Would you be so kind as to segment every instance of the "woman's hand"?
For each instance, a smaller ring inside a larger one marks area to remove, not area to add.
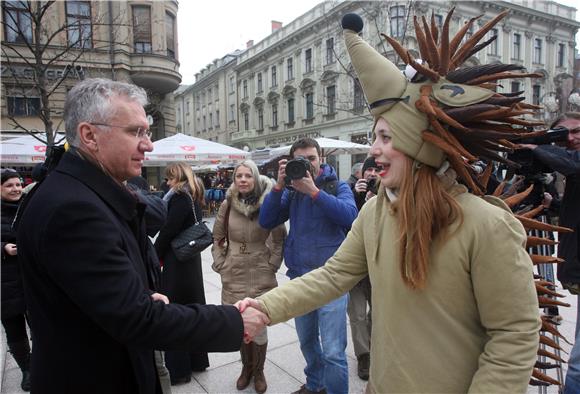
[[[11,256],[16,256],[17,254],[17,248],[16,244],[10,243],[6,243],[4,247],[5,253]]]

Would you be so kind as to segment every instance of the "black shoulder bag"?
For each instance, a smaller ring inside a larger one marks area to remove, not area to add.
[[[212,233],[203,221],[198,221],[196,213],[193,198],[188,194],[192,201],[192,209],[194,216],[195,223],[191,226],[185,229],[174,238],[171,242],[171,246],[175,255],[180,262],[186,262],[191,261],[195,254],[200,253],[213,243],[213,237]]]

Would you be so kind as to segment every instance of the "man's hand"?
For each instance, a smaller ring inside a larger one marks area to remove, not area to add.
[[[313,197],[320,190],[316,186],[313,178],[309,170],[304,178],[292,181],[292,186],[295,190],[299,192]]]
[[[16,244],[10,243],[6,243],[4,247],[5,253],[11,256],[16,256],[17,254],[17,248]]]
[[[518,144],[519,147],[528,149],[533,150],[537,148],[537,145],[533,144]]]
[[[244,327],[244,343],[248,343],[252,342],[254,338],[262,332],[266,326],[270,323],[270,319],[262,312],[252,307],[247,307],[241,313],[243,321]]]
[[[359,193],[363,193],[367,191],[368,184],[366,179],[362,178],[355,183],[355,188],[354,186],[355,191]]]
[[[547,209],[549,208],[553,199],[552,195],[550,193],[546,192],[544,192],[543,195],[542,205]]]
[[[287,159],[283,159],[278,162],[279,165],[276,189],[281,190],[285,188],[285,180],[286,174],[285,172],[286,164],[288,161]]]
[[[152,297],[153,301],[161,301],[165,304],[169,304],[170,302],[167,296],[164,295],[160,293],[155,293],[151,294],[151,299]]]
[[[234,305],[241,312],[242,312],[247,308],[251,307],[258,310],[262,312],[265,312],[262,307],[262,306],[259,301],[253,298],[246,297],[244,300],[237,301]]]

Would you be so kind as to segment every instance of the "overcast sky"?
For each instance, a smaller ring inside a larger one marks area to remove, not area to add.
[[[194,75],[215,59],[223,56],[237,49],[245,49],[247,41],[252,40],[256,43],[268,36],[271,31],[271,20],[282,21],[284,26],[311,9],[323,0],[185,0],[179,2],[178,20],[179,58],[183,84],[192,84],[195,80]],[[576,0],[559,0],[560,3],[578,8]],[[578,11],[575,19],[580,20],[580,15]],[[579,32],[576,41],[578,42]]]
[[[178,21],[179,54],[180,68],[184,84],[192,84],[195,80],[194,75],[212,61],[238,49],[245,49],[247,41],[252,40],[256,43],[268,36],[271,32],[271,20],[282,21],[284,26],[308,11],[322,0],[202,0],[186,0],[179,2]]]

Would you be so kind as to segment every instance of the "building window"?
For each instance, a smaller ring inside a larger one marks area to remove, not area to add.
[[[540,99],[541,89],[541,85],[536,85],[538,84],[534,85],[533,84],[532,90],[533,88],[532,103],[535,105],[540,105]]]
[[[144,6],[133,6],[132,10],[133,12],[133,27],[134,49],[136,53],[152,53],[151,35],[151,12],[150,7]]]
[[[327,114],[334,114],[336,111],[336,98],[335,94],[336,90],[334,85],[326,88],[327,98]]]
[[[215,122],[216,124],[215,123],[216,128],[219,128],[220,124],[220,111],[218,110],[216,110]]]
[[[87,1],[66,1],[65,4],[67,20],[67,32],[69,45],[76,48],[92,48],[92,31],[91,4]]]
[[[246,112],[244,114],[244,126],[245,130],[249,130],[249,114],[250,113]]]
[[[542,40],[538,38],[537,37],[534,41],[534,55],[533,62],[537,64],[543,63],[542,62]]]
[[[513,59],[520,60],[521,60],[521,34],[517,33],[514,33],[513,38]]]
[[[276,87],[277,85],[277,69],[275,65],[271,67],[271,71],[272,87]]]
[[[166,13],[165,18],[166,37],[167,51],[167,56],[174,59],[176,58],[175,53],[175,18],[171,13]]]
[[[335,62],[334,54],[334,38],[330,38],[326,40],[326,64],[330,64]]]
[[[203,131],[206,131],[207,127],[206,116],[204,115],[202,119],[203,119]]]
[[[312,70],[312,51],[311,49],[307,49],[305,52],[305,73],[310,73]]]
[[[235,108],[235,104],[231,104],[230,107],[230,112],[229,117],[230,121],[235,121],[236,117],[235,116],[236,111]]]
[[[40,111],[40,98],[36,97],[16,97],[8,96],[7,98],[8,114],[11,116],[37,116]]]
[[[4,37],[7,42],[17,43],[32,42],[32,21],[31,14],[28,12],[27,3],[22,1],[3,1],[2,4],[3,11]]]
[[[209,116],[209,128],[213,128],[213,113],[210,113]]]
[[[392,37],[399,37],[403,36],[405,27],[405,5],[394,6],[390,7],[390,28]]]
[[[257,92],[260,93],[263,91],[262,77],[262,73],[258,73],[257,76]]]
[[[263,109],[261,108],[259,109],[258,110],[258,128],[259,130],[263,130],[264,126],[263,119]]]
[[[309,119],[310,119],[314,117],[314,108],[313,93],[307,93],[306,96],[306,118]]]
[[[494,37],[496,37],[496,39],[489,45],[488,54],[491,55],[497,56],[498,54],[498,29],[494,28],[490,30],[489,37],[490,39]]]
[[[557,62],[557,66],[560,67],[564,67],[565,65],[565,44],[560,43],[558,46]]]
[[[288,58],[287,61],[287,80],[290,80],[294,79],[293,74],[293,60],[292,58]]]
[[[248,91],[247,84],[247,80],[244,80],[243,83],[243,98],[248,98]]]
[[[278,106],[277,104],[273,104],[272,107],[272,125],[273,127],[277,127],[278,125]]]
[[[365,105],[365,101],[364,94],[362,88],[358,79],[354,79],[354,85],[353,89],[354,93],[353,102],[353,109],[357,111],[358,111],[363,109]]]
[[[511,82],[511,91],[512,93],[519,92],[520,90],[520,82],[518,81],[515,81]]]
[[[295,99],[291,98],[287,100],[288,108],[288,123],[294,123],[294,100]]]
[[[212,101],[213,94],[212,93],[212,89],[210,88],[209,87],[207,95],[208,97],[208,103],[209,105]]]

